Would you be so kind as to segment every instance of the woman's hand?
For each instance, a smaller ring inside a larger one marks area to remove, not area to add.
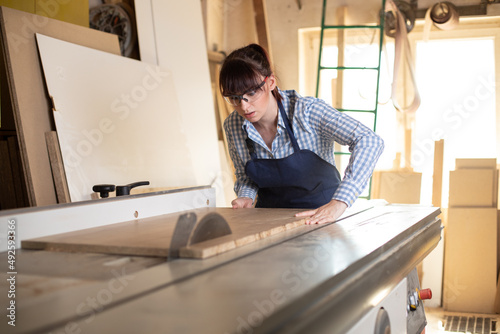
[[[231,202],[232,206],[233,209],[244,208],[251,208],[253,205],[253,201],[251,198],[245,197],[240,197],[235,199]]]
[[[294,215],[297,217],[310,217],[306,219],[306,224],[321,224],[334,222],[339,217],[343,214],[347,207],[347,204],[341,201],[335,200],[331,200],[330,202],[318,208],[318,209],[301,212]]]

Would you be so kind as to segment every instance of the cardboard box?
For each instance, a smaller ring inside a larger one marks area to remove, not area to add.
[[[493,313],[497,283],[497,208],[450,208],[448,214],[448,221],[445,233],[445,260],[443,290],[443,308],[448,311],[484,313]]]
[[[450,171],[449,202],[449,207],[496,207],[497,203],[498,191],[497,185],[498,181],[498,171],[495,169],[458,169],[454,171]]]
[[[372,190],[372,198],[377,199],[384,199],[390,203],[419,204],[420,201],[421,178],[423,174],[419,173],[401,170],[402,171],[376,171],[373,173]]]

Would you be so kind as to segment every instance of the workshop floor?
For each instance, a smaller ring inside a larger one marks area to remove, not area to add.
[[[425,334],[462,333],[466,333],[495,334],[500,333],[500,315],[470,314],[465,314],[446,312],[441,308],[429,308],[425,307],[425,312],[428,323],[426,327]],[[478,326],[476,321],[480,319],[483,320],[482,325]],[[458,321],[456,320],[461,320],[460,325],[454,326]],[[474,320],[474,325],[472,325],[472,320]],[[452,320],[452,323],[447,323]],[[451,320],[451,317],[455,318]]]

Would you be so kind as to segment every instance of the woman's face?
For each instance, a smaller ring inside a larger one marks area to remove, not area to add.
[[[262,77],[261,80],[264,83],[262,87],[255,90],[251,90],[242,95],[246,98],[252,102],[248,102],[242,99],[240,105],[235,107],[235,108],[239,115],[253,123],[260,121],[268,115],[268,110],[272,110],[269,112],[274,115],[275,108],[270,106],[270,99],[275,99],[272,95],[272,90],[276,87],[276,83],[274,75],[272,75],[266,78]],[[252,101],[252,96],[256,96],[256,98]]]

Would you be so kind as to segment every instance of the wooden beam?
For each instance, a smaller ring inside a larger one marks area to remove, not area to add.
[[[404,158],[404,166],[405,170],[413,171],[413,169],[411,165],[411,161],[412,143],[412,131],[410,128],[406,128],[405,131],[405,137]]]
[[[434,157],[433,178],[432,205],[436,207],[441,207],[442,193],[443,164],[444,150],[444,140],[435,141]]]
[[[57,199],[58,203],[71,203],[68,186],[61,153],[60,149],[59,142],[56,131],[51,131],[45,133],[46,144],[50,162],[54,184],[56,191]]]
[[[218,89],[219,85],[219,77],[220,73],[221,65],[216,65],[215,72],[216,78],[215,78],[217,106],[218,112],[218,117],[222,131],[222,135],[224,144],[225,152],[225,156],[229,165],[231,169],[233,182],[236,181],[235,170],[234,166],[231,160],[228,147],[227,138],[224,132],[223,128],[224,122],[231,112],[228,108],[228,106]],[[222,154],[222,152],[219,153]]]
[[[344,66],[345,46],[345,29],[338,29],[337,32],[338,59],[338,67]],[[336,93],[336,107],[343,108],[343,80],[344,74],[343,70],[337,70]],[[337,19],[337,25],[345,25],[345,20],[347,13],[347,6],[342,6],[337,8],[337,13],[336,11]]]
[[[267,50],[267,51],[272,61],[272,54],[268,24],[267,14],[266,7],[266,0],[253,0],[253,4],[255,15],[255,21],[257,33],[258,43]]]

